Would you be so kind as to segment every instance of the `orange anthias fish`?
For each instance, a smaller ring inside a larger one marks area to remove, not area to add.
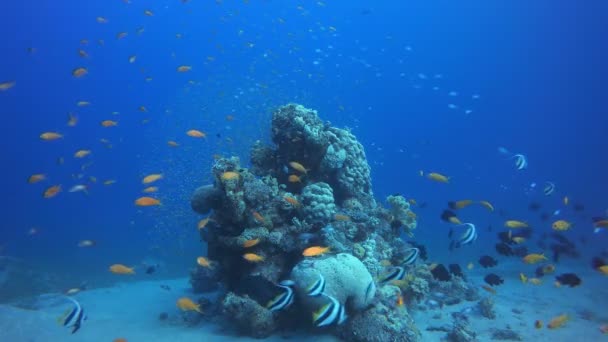
[[[168,141],[167,144],[168,146],[173,147],[177,147],[180,145],[177,142],[173,141]]]
[[[37,183],[46,179],[46,175],[44,174],[32,174],[28,179],[28,183],[32,184]]]
[[[308,174],[307,173],[308,170],[300,163],[295,161],[291,161],[290,163],[289,161],[289,166],[295,170],[304,174]]]
[[[45,132],[40,135],[40,139],[47,141],[57,140],[58,139],[63,138],[63,135],[55,132]]]
[[[255,220],[260,223],[263,224],[265,223],[265,219],[264,218],[260,213],[256,211],[252,211],[252,214]]]
[[[159,188],[154,186],[149,186],[151,187],[148,187],[144,189],[143,190],[144,193],[152,193],[157,192]]]
[[[567,314],[563,314],[553,318],[547,325],[547,328],[551,329],[555,329],[563,327],[569,319],[569,317]]]
[[[247,253],[243,255],[243,258],[248,261],[254,263],[256,263],[264,261],[265,258],[264,257],[254,253]]]
[[[296,207],[299,207],[300,205],[299,201],[295,198],[290,196],[285,196],[284,199],[287,202]]]
[[[109,269],[111,273],[123,275],[130,275],[135,274],[135,273],[134,269],[126,266],[122,264],[112,264]]]
[[[104,127],[114,127],[118,125],[119,124],[115,121],[111,120],[105,120],[101,122],[101,125]]]
[[[449,183],[449,177],[446,176],[435,172],[430,172],[432,173],[427,174],[427,178],[436,182],[445,183]]]
[[[182,65],[177,67],[177,71],[182,73],[191,71],[192,70],[192,66],[188,65]]]
[[[402,307],[404,304],[404,300],[402,295],[400,293],[397,297],[396,303],[397,307]]]
[[[140,206],[146,207],[149,206],[156,206],[161,205],[161,202],[157,199],[151,197],[147,197],[146,196],[138,198],[135,202],[135,205]]]
[[[201,257],[203,256],[197,258],[197,264],[203,267],[209,268],[211,267],[211,263],[210,260],[205,257]]]
[[[78,67],[80,68],[77,68],[72,71],[72,75],[77,78],[83,77],[84,76],[88,73],[88,69],[83,67]]]
[[[240,178],[240,174],[238,172],[230,171],[226,171],[228,172],[223,172],[221,175],[221,180],[224,181],[238,180]]]
[[[601,324],[599,328],[600,332],[604,334],[608,334],[608,324]]]
[[[188,131],[187,130],[186,134],[191,137],[198,138],[205,138],[207,134],[199,130],[193,129],[192,129]]]
[[[143,184],[147,184],[152,183],[163,178],[163,175],[161,174],[151,174],[146,176],[145,176],[142,181]]]
[[[259,238],[247,240],[243,243],[243,245],[244,248],[249,248],[254,246],[258,244],[260,241],[260,239]]]
[[[302,254],[303,256],[310,257],[322,255],[329,252],[330,248],[328,247],[314,246],[305,249]]]
[[[184,297],[182,297],[177,300],[176,306],[181,310],[184,311],[195,311],[199,313],[203,314],[202,310],[200,308],[200,304],[195,304],[190,298]]]
[[[297,183],[301,182],[301,178],[299,176],[295,175],[289,175],[288,180],[291,183]]]
[[[505,227],[510,228],[516,229],[519,228],[526,228],[530,226],[525,222],[516,220],[506,220],[504,224]]]
[[[78,150],[74,155],[75,158],[83,158],[91,154],[91,151],[89,150]]]
[[[546,256],[543,255],[545,254],[532,253],[530,254],[529,254],[524,257],[523,258],[524,263],[529,264],[535,264],[543,261],[548,260]]]
[[[43,196],[45,198],[50,198],[55,197],[60,191],[61,193],[61,185],[55,185],[48,188],[44,191]]]
[[[338,221],[349,221],[351,220],[350,216],[342,214],[335,214],[334,217],[335,220]]]

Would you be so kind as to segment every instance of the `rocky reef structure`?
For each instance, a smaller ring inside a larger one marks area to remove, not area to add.
[[[427,264],[412,261],[412,250],[418,257],[418,249],[401,238],[404,233],[412,236],[416,225],[416,217],[405,198],[398,195],[388,197],[389,208],[382,207],[373,197],[370,170],[363,147],[349,130],[333,127],[319,118],[316,112],[295,103],[278,108],[273,114],[271,132],[273,147],[256,141],[251,151],[251,167],[245,168],[236,157],[217,160],[212,169],[214,183],[201,186],[194,193],[191,200],[193,210],[209,218],[208,224],[200,230],[201,237],[208,245],[209,267],[199,266],[192,272],[191,283],[197,291],[206,291],[216,288],[212,284],[220,283],[225,292],[219,305],[226,322],[235,325],[242,334],[263,338],[278,330],[296,328],[325,329],[348,341],[417,341],[420,336],[409,311],[416,306],[410,304],[422,302],[434,288],[456,287],[464,297],[467,290],[461,279],[445,282],[435,280]]]

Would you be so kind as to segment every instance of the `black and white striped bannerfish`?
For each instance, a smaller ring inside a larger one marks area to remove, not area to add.
[[[293,303],[294,293],[292,287],[296,284],[291,280],[285,280],[280,282],[277,286],[283,288],[285,291],[276,296],[276,297],[267,303],[266,307],[272,312],[281,310],[286,308]]]
[[[477,233],[475,225],[471,223],[465,223],[459,226],[465,226],[467,228],[458,241],[453,241],[450,247],[452,248],[454,247],[458,248],[464,245],[470,244],[476,240],[477,238]]]
[[[404,278],[405,274],[405,268],[400,266],[395,266],[397,267],[392,267],[389,272],[380,277],[379,282],[380,284],[384,284],[391,281],[396,280],[401,280]]]
[[[325,288],[326,283],[324,278],[320,273],[319,275],[319,279],[306,289],[306,292],[308,296],[318,296],[322,294]]]
[[[544,195],[548,196],[552,194],[555,190],[555,184],[551,182],[546,182],[544,187],[543,190]]]
[[[83,308],[78,301],[70,297],[65,297],[69,300],[74,304],[74,308],[62,319],[62,326],[72,327],[72,335],[79,330],[81,326],[83,321],[87,319],[86,315]]]
[[[403,263],[401,264],[406,265],[410,265],[414,264],[418,257],[420,252],[418,248],[413,247],[406,250],[406,253],[408,253]]]
[[[348,317],[345,312],[345,307],[338,302],[335,298],[329,295],[322,293],[321,295],[329,299],[330,302],[321,307],[317,312],[313,312],[312,318],[314,326],[321,327],[336,323],[339,325],[343,323]]]

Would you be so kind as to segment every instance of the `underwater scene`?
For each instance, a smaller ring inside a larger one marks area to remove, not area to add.
[[[2,222],[0,232],[0,341],[22,342],[259,341],[608,341],[608,105],[606,98],[608,71],[608,3],[604,1],[358,0],[145,0],[72,1],[25,0],[0,2],[2,49],[0,72]]]

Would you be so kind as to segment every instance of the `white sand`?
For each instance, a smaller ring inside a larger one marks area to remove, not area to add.
[[[70,306],[67,302],[55,299],[42,301],[35,311],[0,304],[0,341],[20,342],[79,341],[110,341],[121,336],[131,341],[255,341],[259,340],[231,335],[216,325],[204,321],[194,326],[188,326],[179,320],[180,314],[175,305],[177,298],[185,295],[195,299],[200,296],[192,294],[186,278],[167,281],[151,281],[122,283],[110,288],[95,289],[79,293],[76,297],[86,309],[88,316],[80,331],[72,335],[69,329],[57,324],[56,319]],[[599,330],[600,324],[608,322],[608,278],[591,271],[580,275],[584,283],[576,288],[562,287],[557,289],[553,284],[553,276],[544,278],[544,283],[538,286],[520,283],[517,276],[522,266],[518,264],[507,265],[503,263],[499,269],[475,269],[467,275],[476,284],[482,285],[484,275],[494,271],[505,278],[505,284],[496,287],[498,294],[494,296],[497,319],[491,320],[483,317],[474,310],[469,316],[470,328],[477,333],[478,341],[492,341],[492,328],[505,329],[509,327],[521,335],[523,341],[581,341],[608,340],[608,335],[602,335]],[[415,311],[414,318],[422,334],[421,341],[439,341],[445,336],[445,332],[430,332],[425,329],[430,326],[451,326],[452,320],[451,313],[477,306],[477,302],[463,302],[457,305],[426,311]],[[538,319],[546,324],[553,317],[563,313],[567,314],[572,318],[562,329],[534,329],[534,321]],[[292,335],[288,339],[296,341],[313,339],[317,342],[336,341],[332,336],[308,336]],[[161,312],[168,312],[171,318],[161,322],[158,317]],[[274,336],[265,341],[283,341],[287,336]],[[160,289],[161,283],[171,286],[171,291]],[[482,290],[482,296],[492,296]]]
[[[187,278],[167,281],[151,281],[122,283],[114,287],[84,291],[75,296],[85,309],[88,317],[79,331],[72,335],[71,330],[58,324],[56,319],[67,309],[71,307],[69,302],[58,300],[46,300],[45,304],[35,310],[27,310],[6,305],[0,305],[0,341],[22,342],[88,341],[95,342],[111,341],[119,337],[127,338],[129,342],[150,341],[198,341],[205,342],[240,341],[260,341],[255,339],[228,335],[215,324],[204,322],[194,326],[188,326],[175,318],[181,314],[175,305],[177,299],[182,296],[188,296],[193,299],[200,297],[192,294]],[[314,338],[316,342],[326,342],[337,341],[333,337],[315,335],[306,339]],[[161,322],[158,317],[161,312],[167,312],[172,318]],[[275,336],[264,341],[284,341],[284,337]],[[160,288],[161,283],[171,286],[171,292]],[[292,336],[291,340],[300,340],[305,337]]]

